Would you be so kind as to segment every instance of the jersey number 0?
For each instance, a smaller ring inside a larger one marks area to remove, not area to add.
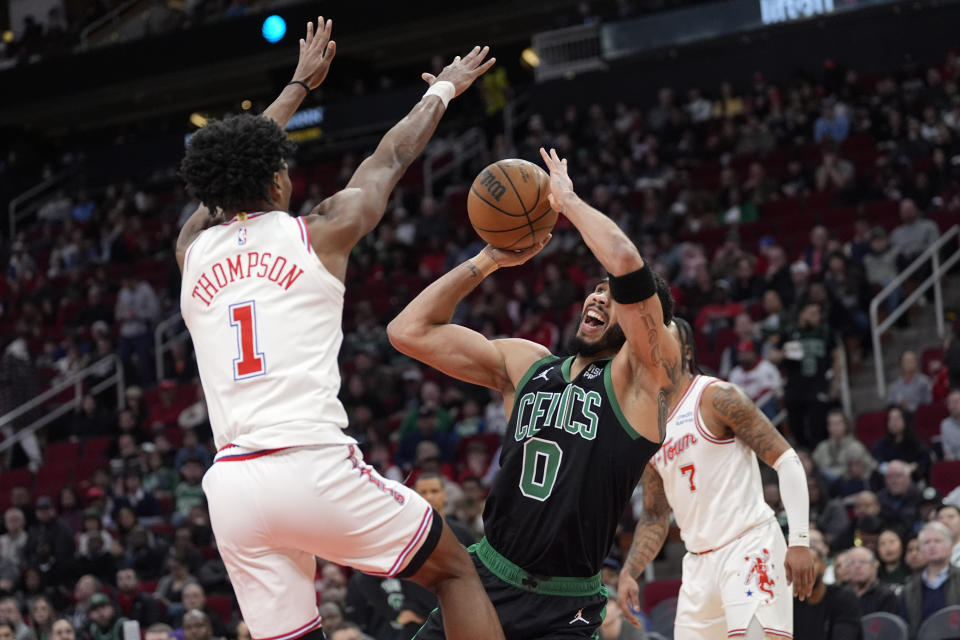
[[[238,346],[238,357],[233,360],[233,372],[234,380],[242,380],[266,374],[266,364],[264,354],[259,350],[255,301],[250,300],[229,306],[229,315],[230,323],[236,330]]]

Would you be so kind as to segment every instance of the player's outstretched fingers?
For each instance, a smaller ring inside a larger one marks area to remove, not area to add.
[[[639,600],[639,587],[637,581],[629,577],[621,575],[618,586],[618,594],[617,601],[623,615],[627,621],[634,626],[640,628],[642,625],[636,615],[640,611]]]

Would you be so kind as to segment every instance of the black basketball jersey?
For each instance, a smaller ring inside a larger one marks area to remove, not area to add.
[[[492,546],[510,561],[534,575],[584,577],[598,573],[612,543],[619,520],[649,459],[661,446],[642,437],[627,422],[616,399],[611,379],[611,358],[590,363],[574,380],[569,380],[573,359],[551,356],[534,363],[519,383],[502,448],[501,465],[484,510],[485,534]]]

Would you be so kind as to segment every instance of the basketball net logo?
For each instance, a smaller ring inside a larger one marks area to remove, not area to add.
[[[770,576],[768,571],[773,567],[768,565],[770,557],[769,549],[763,548],[761,554],[753,556],[748,556],[744,558],[748,565],[748,571],[744,583],[747,586],[755,576],[757,589],[768,596],[768,601],[774,597],[772,589],[775,585],[774,581]],[[752,592],[748,589],[747,596],[753,596]]]

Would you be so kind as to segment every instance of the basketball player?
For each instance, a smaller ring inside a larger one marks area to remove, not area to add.
[[[668,287],[643,260],[636,247],[610,218],[583,202],[574,192],[564,160],[540,150],[550,171],[551,206],[570,220],[609,275],[586,299],[570,357],[559,358],[537,343],[519,339],[488,340],[479,333],[449,322],[457,304],[495,270],[524,263],[539,251],[545,242],[516,254],[489,246],[427,287],[388,325],[388,334],[395,348],[456,378],[500,391],[510,418],[502,446],[501,465],[483,511],[486,537],[471,548],[474,563],[499,615],[507,638],[595,637],[603,618],[607,594],[598,573],[613,541],[618,522],[647,461],[659,448],[675,386],[681,375],[679,346],[666,329],[674,308]],[[442,638],[441,615],[435,610],[418,633],[417,640]]]
[[[391,190],[434,132],[449,100],[464,91],[493,63],[479,46],[435,76],[424,74],[430,88],[410,113],[387,133],[373,154],[362,162],[345,189],[320,203],[306,218],[293,218],[287,213],[292,187],[285,160],[292,152],[283,129],[307,93],[322,83],[335,52],[330,23],[319,20],[316,35],[311,24],[300,44],[300,60],[292,82],[262,116],[240,116],[213,123],[195,133],[181,168],[189,188],[203,205],[189,220],[178,237],[177,256],[183,275],[181,302],[183,317],[192,335],[218,453],[203,482],[218,546],[254,640],[322,639],[314,588],[314,555],[376,575],[407,577],[436,592],[447,615],[447,631],[455,638],[503,637],[497,619],[467,555],[438,515],[416,492],[379,476],[362,458],[354,440],[343,433],[348,417],[337,398],[340,382],[336,357],[342,340],[341,322],[346,268],[350,249],[381,220]]]
[[[808,546],[809,504],[805,474],[796,453],[740,388],[712,377],[691,374],[696,370],[692,328],[678,317],[670,328],[683,349],[682,395],[667,419],[666,439],[643,473],[644,510],[619,579],[618,600],[627,619],[640,626],[632,612],[639,608],[637,578],[658,553],[666,537],[671,507],[688,552],[683,561],[683,581],[678,601],[675,628],[675,637],[694,640],[713,640],[731,637],[792,639],[793,625],[793,602],[788,584],[793,583],[793,593],[803,600],[809,595],[814,582],[814,557]],[[788,548],[774,514],[764,501],[757,456],[778,471],[780,492],[790,526]]]

